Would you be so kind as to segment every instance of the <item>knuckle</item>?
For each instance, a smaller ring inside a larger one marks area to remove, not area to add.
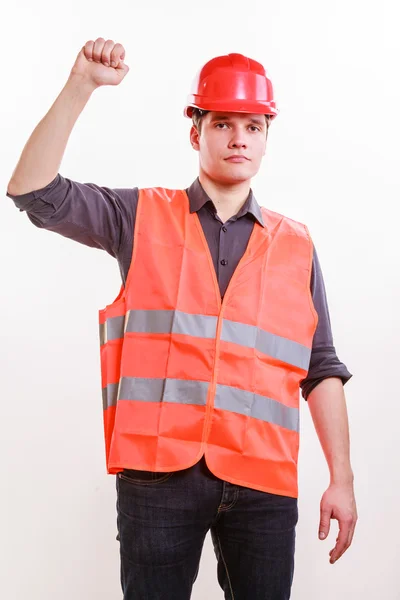
[[[100,43],[100,42],[104,43],[105,41],[105,39],[101,37],[99,37],[96,39],[96,43]]]
[[[354,521],[354,517],[351,515],[347,515],[343,520],[343,522],[347,525],[352,525]]]

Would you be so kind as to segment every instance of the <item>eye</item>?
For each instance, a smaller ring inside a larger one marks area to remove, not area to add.
[[[261,130],[261,128],[254,125],[251,125],[250,128],[253,132],[258,131],[260,132]]]
[[[223,128],[228,125],[225,123],[220,122],[222,123],[217,123],[216,126],[216,128],[222,129]]]

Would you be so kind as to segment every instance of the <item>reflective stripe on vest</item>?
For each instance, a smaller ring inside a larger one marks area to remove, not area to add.
[[[122,378],[118,395],[118,384],[109,384],[103,391],[103,409],[117,405],[117,395],[119,401],[127,400],[153,402],[168,402],[188,404],[206,405],[209,383],[205,382],[170,379],[130,378]],[[278,425],[286,429],[299,431],[299,413],[298,409],[285,406],[270,398],[228,386],[217,385],[214,406],[221,409],[255,418]]]
[[[224,319],[222,329],[221,340],[255,349],[271,357],[304,370],[308,369],[311,353],[311,349],[291,340],[273,334],[251,325],[231,321]],[[152,310],[136,310],[128,312],[128,321],[126,332],[135,333],[141,333],[180,334],[204,338],[215,338],[218,318],[212,316],[200,315],[194,315],[178,311]],[[107,320],[106,324],[101,327],[101,342],[122,338],[124,334],[124,317],[115,317]]]

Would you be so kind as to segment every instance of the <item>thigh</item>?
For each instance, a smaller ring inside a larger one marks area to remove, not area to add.
[[[297,499],[257,491],[246,488],[240,488],[236,502],[224,512],[222,512],[211,530],[214,547],[218,562],[218,579],[227,600],[289,600],[294,570],[295,530],[298,518]]]
[[[208,527],[203,514],[194,510],[188,475],[182,472],[170,473],[154,473],[139,471],[125,471],[117,475],[117,515],[121,562],[121,583],[125,600],[189,600],[198,569],[201,553]]]

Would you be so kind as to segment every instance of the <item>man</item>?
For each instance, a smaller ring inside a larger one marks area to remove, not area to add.
[[[100,313],[101,359],[107,472],[117,474],[118,535],[121,555],[121,581],[125,600],[189,600],[197,573],[205,535],[210,529],[218,562],[218,580],[228,600],[289,599],[293,576],[295,529],[297,521],[297,476],[299,385],[308,403],[331,474],[331,482],[321,501],[320,539],[328,536],[331,517],[339,521],[339,536],[329,558],[333,564],[351,544],[357,517],[349,452],[348,424],[343,385],[351,376],[335,354],[321,270],[306,226],[259,206],[249,187],[265,153],[268,130],[277,113],[272,86],[262,65],[237,53],[216,58],[205,65],[198,76],[184,113],[194,121],[190,134],[191,145],[199,154],[199,177],[187,190],[147,189],[113,189],[67,180],[57,172],[72,128],[94,90],[103,85],[118,85],[128,73],[123,46],[100,38],[83,46],[64,89],[28,141],[6,192],[35,224],[90,246],[105,249],[119,261],[123,284],[116,300]]]

